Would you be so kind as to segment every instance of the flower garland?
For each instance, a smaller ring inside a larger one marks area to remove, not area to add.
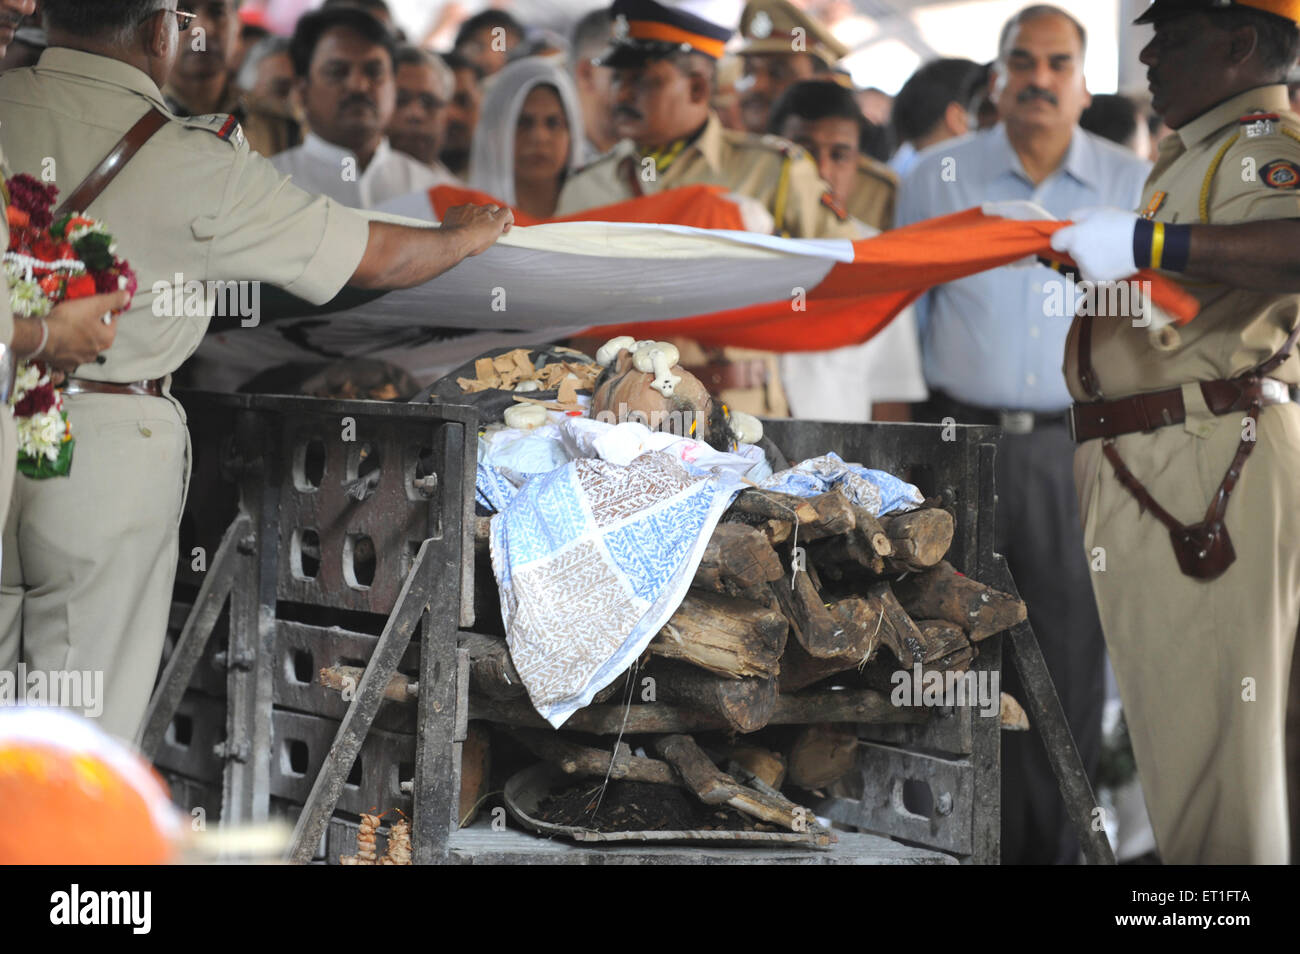
[[[2,261],[10,293],[10,306],[15,317],[44,318],[59,302],[124,289],[133,296],[138,283],[128,263],[116,257],[113,239],[101,223],[74,212],[55,219],[53,213],[58,190],[23,173],[7,180],[8,202],[5,210],[11,237]],[[52,369],[45,361],[33,360],[20,363],[9,403],[18,428],[18,471],[37,480],[69,474],[71,466],[74,441],[62,394],[52,381]]]

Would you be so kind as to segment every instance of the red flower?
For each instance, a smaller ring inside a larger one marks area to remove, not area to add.
[[[19,174],[9,179],[7,184],[10,194],[11,205],[29,216],[33,227],[40,230],[48,230],[52,223],[52,213],[59,190],[53,186],[43,184],[28,174]]]
[[[90,296],[96,294],[96,284],[93,276],[84,273],[69,279],[66,288],[65,299],[75,299]]]
[[[15,403],[14,415],[19,418],[25,418],[40,413],[44,413],[54,407],[57,399],[55,389],[52,384],[47,383],[25,393],[22,399]]]

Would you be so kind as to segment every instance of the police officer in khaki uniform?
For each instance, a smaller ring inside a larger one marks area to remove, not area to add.
[[[11,312],[9,290],[4,273],[0,270],[0,524],[7,513],[16,472],[17,440],[16,421],[6,405],[13,391],[15,374],[18,362],[35,357],[43,358],[57,368],[71,369],[82,363],[94,360],[99,352],[111,345],[116,329],[116,320],[108,313],[125,305],[126,295],[122,293],[99,295],[61,304],[43,319],[16,319]],[[0,0],[0,58],[4,57],[22,18],[32,15],[35,0]],[[0,151],[0,202],[9,205],[9,194],[3,183],[10,175],[9,167]],[[9,237],[7,217],[0,214],[0,250],[8,249]]]
[[[742,115],[749,130],[756,133],[767,132],[773,106],[788,87],[798,81],[817,78],[849,85],[846,75],[834,72],[839,62],[851,52],[820,22],[786,0],[750,0],[742,14],[740,31],[745,41],[739,52],[745,64],[745,91],[741,100]],[[843,205],[849,215],[877,229],[884,230],[893,226],[895,200],[898,184],[897,176],[884,164],[865,154],[859,154],[856,181]]]
[[[1293,353],[1300,319],[1300,295],[1251,289],[1246,283],[1179,280],[1201,305],[1199,316],[1175,334],[1158,334],[1120,316],[1077,317],[1067,344],[1065,372],[1075,399],[1076,477],[1096,597],[1160,854],[1166,863],[1287,863],[1288,841],[1284,724],[1288,678],[1300,612],[1300,409],[1289,401],[1288,386],[1300,383],[1300,362]],[[1156,108],[1172,128],[1145,188],[1140,219],[1112,211],[1086,215],[1053,243],[1079,260],[1085,277],[1115,278],[1143,265],[1180,272],[1188,267],[1191,226],[1300,218],[1300,117],[1290,111],[1284,80],[1298,47],[1299,0],[1240,0],[1224,5],[1207,0],[1157,0],[1138,21],[1155,23],[1156,36],[1143,51]]]
[[[250,151],[234,121],[178,120],[166,112],[159,85],[171,72],[187,24],[172,0],[46,0],[43,6],[50,45],[36,67],[0,75],[0,138],[14,170],[42,170],[52,158],[59,188],[69,195],[123,136],[157,111],[162,123],[84,211],[107,224],[138,276],[139,289],[104,364],[88,364],[68,380],[66,404],[78,445],[70,477],[42,480],[18,477],[4,536],[3,584],[0,588],[0,667],[13,670],[20,658],[33,670],[101,670],[105,678],[101,728],[130,741],[140,726],[158,666],[169,610],[188,466],[188,441],[181,407],[169,395],[170,374],[196,349],[210,318],[176,307],[174,281],[242,280],[271,282],[315,304],[329,300],[348,282],[359,287],[392,288],[421,284],[492,244],[513,219],[508,210],[465,207],[451,212],[441,228],[422,229],[375,222],[326,198],[307,194],[278,174],[267,159]]]
[[[856,237],[856,228],[820,178],[815,165],[803,150],[780,138],[727,131],[710,108],[713,67],[732,31],[739,5],[721,0],[691,3],[694,12],[649,0],[615,0],[615,42],[600,60],[615,70],[614,88],[616,129],[626,137],[609,152],[571,177],[560,195],[557,213],[561,215],[690,184],[719,184],[759,202],[766,211],[764,226],[789,237]],[[681,362],[730,406],[760,416],[786,416],[787,410],[774,355],[732,347],[708,353],[693,342],[674,339],[681,352]]]

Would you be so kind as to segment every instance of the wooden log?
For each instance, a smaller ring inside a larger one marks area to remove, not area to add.
[[[460,828],[472,824],[489,792],[491,779],[491,730],[486,724],[478,721],[468,722],[466,738],[461,746],[461,785],[459,799],[459,812]]]
[[[1005,731],[1028,731],[1031,726],[1023,708],[1014,697],[1005,692],[1000,692],[1000,728]]]
[[[923,665],[927,667],[955,654],[970,648],[970,644],[961,627],[945,620],[916,620],[916,625],[922,636],[922,642],[924,650]]]
[[[855,507],[844,494],[836,489],[807,499],[817,513],[816,519],[800,525],[800,533],[801,539],[813,540],[825,537],[841,535],[852,531],[856,525]]]
[[[883,575],[885,571],[884,559],[856,529],[850,533],[814,542],[808,547],[808,559],[831,579],[840,579],[843,575],[843,568],[847,565],[858,565],[874,575]]]
[[[1022,623],[1027,617],[1025,604],[1020,600],[960,574],[946,561],[942,561],[934,568],[897,582],[895,592],[900,602],[913,617],[920,619],[942,619],[959,625],[973,643]]]
[[[490,516],[474,516],[474,544],[476,556],[490,558]]]
[[[527,692],[511,659],[505,638],[475,633],[465,633],[460,636],[463,646],[470,650],[470,685],[473,690],[494,698],[506,699],[523,696]]]
[[[831,724],[819,724],[808,727],[798,735],[788,756],[789,781],[805,789],[816,790],[825,788],[854,769],[858,738],[853,731]]]
[[[720,720],[732,731],[746,733],[757,731],[767,725],[775,709],[778,694],[775,678],[753,678],[733,679],[717,676],[689,665],[671,662],[663,662],[656,665],[650,674],[656,681],[657,696]]]
[[[851,649],[853,637],[830,612],[807,572],[792,572],[779,581],[769,584],[791,626],[795,638],[812,657],[822,658],[840,656]]]
[[[797,695],[779,695],[768,725],[794,725],[827,722],[898,723],[917,724],[930,720],[929,711],[894,706],[889,699],[890,684],[886,673],[881,690],[865,689],[805,693]],[[678,705],[654,703],[630,705],[591,705],[574,713],[564,724],[564,730],[595,735],[646,734],[724,730],[732,728],[724,717]],[[526,699],[496,700],[475,694],[470,697],[470,717],[504,725],[550,728]]]
[[[728,758],[772,789],[779,790],[784,782],[787,772],[786,760],[783,755],[765,748],[754,746],[734,746],[727,751]]]
[[[583,777],[608,777],[612,779],[677,785],[678,779],[668,764],[655,759],[633,756],[627,743],[619,742],[611,764],[611,752],[571,742],[553,731],[517,729],[509,733],[538,757],[555,765],[567,774]]]
[[[901,605],[888,583],[879,583],[870,588],[867,596],[879,600],[883,618],[881,636],[883,643],[889,647],[904,669],[909,669],[916,663],[922,663],[926,654],[924,637],[915,623]]]
[[[319,669],[318,683],[323,687],[342,692],[346,691],[354,695],[366,670],[362,667],[336,665],[331,667]],[[418,694],[418,682],[399,672],[393,674],[383,692],[383,698],[398,702],[414,702]]]
[[[661,657],[686,662],[723,677],[736,679],[753,676],[768,678],[779,673],[779,659],[786,646],[789,623],[781,614],[764,606],[725,596],[692,591],[688,594],[668,623],[650,644],[650,652]]]
[[[707,545],[697,575],[703,573],[710,578],[715,576],[722,580],[746,586],[777,580],[782,576],[783,569],[779,558],[762,532],[745,524],[733,523],[718,523]]]
[[[688,735],[670,735],[656,741],[656,750],[678,773],[687,787],[705,804],[714,805],[725,804],[760,820],[781,826],[793,831],[820,831],[810,811],[780,796],[759,792],[742,785],[721,771]]]
[[[766,490],[748,489],[741,492],[731,504],[729,511],[771,520],[786,521],[793,521],[797,519],[801,526],[813,523],[818,520],[818,510],[807,499]]]
[[[836,602],[829,607],[831,614],[853,638],[844,653],[828,657],[813,657],[796,641],[789,642],[780,663],[779,687],[781,692],[794,692],[844,671],[861,665],[873,656],[880,644],[883,627],[883,611],[880,599],[853,597]]]
[[[873,552],[883,557],[891,556],[894,551],[894,545],[879,520],[865,508],[854,505],[855,521],[855,528],[859,539],[866,543]]]
[[[955,528],[954,517],[944,509],[928,508],[881,518],[880,524],[893,546],[893,555],[885,561],[887,569],[892,572],[921,571],[935,566],[942,561],[951,546]]]

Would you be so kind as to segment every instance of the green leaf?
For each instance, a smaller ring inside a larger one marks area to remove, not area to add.
[[[17,466],[19,472],[32,479],[46,479],[56,477],[65,477],[69,475],[71,469],[75,439],[62,443],[58,458],[52,462],[44,457],[38,459],[24,454],[19,456]]]

